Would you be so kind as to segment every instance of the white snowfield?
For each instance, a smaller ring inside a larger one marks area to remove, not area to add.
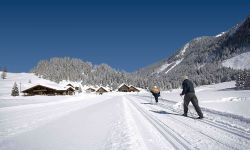
[[[226,33],[227,32],[222,32],[217,35],[214,37],[220,37]]]
[[[171,70],[181,63],[183,59],[184,58],[181,58],[175,61],[170,63],[166,63],[160,66],[157,72],[158,74],[164,71],[165,71],[165,75],[166,74]],[[189,43],[188,43],[186,44],[185,44],[183,48],[177,56],[176,54],[176,58],[183,56],[185,54],[186,50],[189,46]],[[170,68],[168,67],[171,66]],[[170,69],[167,69],[168,68]]]
[[[162,92],[158,105],[154,104],[152,97],[148,92],[134,93],[120,93],[116,92],[106,93],[102,95],[88,94],[85,93],[73,96],[40,96],[22,97],[24,96],[13,97],[3,94],[0,95],[0,149],[3,150],[105,150],[146,150],[197,149],[209,149],[213,150],[218,149],[249,149],[250,145],[250,118],[248,114],[240,115],[244,112],[238,109],[238,113],[226,112],[219,107],[215,109],[206,106],[213,103],[215,107],[219,103],[234,103],[236,107],[247,108],[237,104],[243,102],[249,107],[250,91],[237,91],[242,94],[245,92],[246,100],[227,100],[229,99],[227,94],[232,93],[229,97],[237,97],[240,95],[235,94],[230,87],[234,84],[231,82],[224,84],[205,86],[196,88],[197,93],[205,118],[201,120],[195,119],[197,116],[190,104],[189,117],[180,116],[183,112],[181,105],[181,97],[179,95],[180,90],[175,90],[171,92]],[[1,92],[7,93],[8,81],[0,80]],[[214,95],[206,95],[206,91],[209,94],[213,93]],[[213,101],[213,97],[219,97]],[[5,90],[1,89],[4,84]]]
[[[250,52],[246,52],[226,60],[222,62],[222,65],[226,67],[230,67],[230,68],[243,70],[246,69],[250,69]]]

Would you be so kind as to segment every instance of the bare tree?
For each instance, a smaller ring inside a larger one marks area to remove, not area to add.
[[[7,77],[7,68],[5,66],[2,71],[1,77],[2,79],[6,79]]]

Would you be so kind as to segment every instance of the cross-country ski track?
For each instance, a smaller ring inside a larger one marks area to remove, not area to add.
[[[201,120],[196,119],[196,114],[190,106],[191,112],[188,117],[181,116],[183,110],[174,108],[172,101],[161,99],[158,104],[154,104],[151,97],[133,94],[121,94],[119,95],[93,96],[89,98],[77,96],[60,101],[13,106],[0,108],[0,149],[24,149],[28,150],[35,149],[37,150],[42,149],[91,149],[126,150],[143,149],[155,150],[160,149],[164,150],[169,149],[191,150],[196,149],[210,149],[214,150],[219,149],[231,149],[235,150],[242,149],[249,149],[250,145],[250,132],[246,127],[250,124],[248,120],[242,120],[236,117],[218,114],[210,110],[203,109],[205,118]]]

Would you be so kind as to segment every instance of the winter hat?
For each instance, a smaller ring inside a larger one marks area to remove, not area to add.
[[[184,79],[184,80],[189,78],[188,77],[188,76],[185,75],[181,77]]]

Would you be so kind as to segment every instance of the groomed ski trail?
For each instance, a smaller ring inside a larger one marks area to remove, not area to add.
[[[165,127],[169,130],[173,131],[178,140],[183,139],[185,144],[189,147],[184,147],[181,149],[248,149],[250,146],[250,135],[247,131],[236,128],[231,127],[233,126],[228,126],[222,123],[214,122],[208,118],[205,118],[201,120],[180,116],[184,112],[174,109],[169,105],[166,106],[166,103],[162,103],[155,105],[150,104],[152,99],[138,96],[128,96],[128,98],[141,113],[144,113],[145,117],[153,119],[156,122],[162,123],[161,127]],[[219,115],[216,117],[220,117]],[[178,147],[175,149],[179,149]]]

